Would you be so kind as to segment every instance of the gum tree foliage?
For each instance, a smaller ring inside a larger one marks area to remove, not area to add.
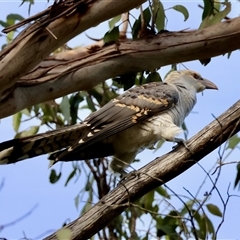
[[[159,238],[166,239],[186,239],[191,237],[202,239],[211,238],[216,239],[220,226],[214,226],[210,218],[211,214],[223,219],[227,205],[226,201],[222,209],[207,199],[215,189],[217,180],[203,199],[197,195],[181,196],[169,189],[167,185],[161,186],[149,192],[130,205],[95,236],[95,239],[155,239]],[[57,100],[53,99],[33,105],[27,107],[18,112],[13,114],[13,127],[16,133],[16,137],[22,137],[37,134],[41,126],[45,125],[50,129],[60,128],[66,125],[71,125],[80,121],[79,115],[83,109],[95,111],[123,91],[133,86],[155,81],[163,81],[158,72],[158,68],[154,68],[150,71],[146,69],[141,71],[128,72],[114,77],[109,81],[98,84],[84,91],[73,92]],[[113,16],[108,20],[109,30],[101,36],[102,40],[96,41],[96,45],[90,47],[93,53],[98,49],[114,45],[117,50],[119,42],[128,40],[147,39],[166,32],[168,13],[164,6],[164,2],[157,0],[152,0],[143,5],[137,7],[138,13],[132,16],[132,10],[122,15]],[[117,180],[107,172],[108,159],[102,158],[84,162],[72,162],[72,170],[65,181],[65,187],[71,181],[77,181],[82,174],[85,179],[85,186],[75,198],[76,209],[82,214],[90,209],[95,201],[100,199],[116,186]],[[199,21],[199,30],[229,20],[228,15],[231,11],[231,3],[225,1],[221,2],[208,0],[204,0],[199,6],[202,10],[202,17]],[[25,19],[17,13],[12,13],[0,21],[2,27],[7,28]],[[189,15],[194,13],[189,12],[185,6],[176,3],[170,8],[183,16],[183,21],[188,21]],[[54,167],[50,171],[49,181],[51,185],[57,183],[62,176],[62,170]],[[52,51],[52,59],[61,54],[66,54],[70,51],[77,51],[69,48],[66,43]],[[232,151],[239,145],[240,139],[237,134],[228,141],[226,148]],[[14,29],[6,32],[6,44],[1,48],[4,49],[18,35]],[[38,119],[39,125],[32,126],[30,120],[27,130],[19,131],[22,122],[33,118]],[[173,196],[179,198],[183,205],[177,209],[170,203]],[[71,233],[64,229],[56,233],[59,238],[65,237],[70,239]],[[239,186],[240,174],[240,165],[236,164],[238,169],[235,180],[235,187]],[[139,227],[146,217],[150,219],[149,224],[143,231]],[[31,15],[31,6],[35,2],[31,0],[22,2],[29,5],[29,12]],[[207,65],[211,59],[207,58],[200,60],[202,64]],[[87,197],[87,202],[79,208],[83,196]],[[171,70],[177,69],[178,65],[175,61],[170,66]],[[71,5],[72,1],[62,1],[53,3],[67,2]],[[156,148],[160,148],[163,142],[159,142]],[[184,124],[185,131],[187,136],[187,128]],[[231,51],[227,54],[230,58]],[[128,33],[125,31],[128,25]]]

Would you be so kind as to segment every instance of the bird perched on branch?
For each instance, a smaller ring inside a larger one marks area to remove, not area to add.
[[[133,161],[138,153],[144,149],[153,146],[159,139],[179,143],[184,141],[177,137],[182,131],[181,127],[185,118],[193,108],[196,102],[196,93],[204,91],[206,89],[217,89],[216,85],[210,81],[202,78],[200,74],[194,71],[188,70],[174,71],[169,74],[164,82],[154,82],[135,87],[127,91],[123,94],[112,100],[97,111],[92,113],[81,123],[75,125],[33,136],[6,141],[0,144],[0,164],[11,164],[25,159],[52,152],[49,158],[56,162],[61,161],[84,160],[109,156],[113,155],[113,159],[109,165],[113,172],[124,174],[124,169],[128,167]]]

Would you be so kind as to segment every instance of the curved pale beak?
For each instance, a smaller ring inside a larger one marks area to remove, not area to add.
[[[202,79],[204,80],[201,80],[201,82],[206,88],[207,89],[213,89],[218,90],[218,87],[212,82],[206,79]]]

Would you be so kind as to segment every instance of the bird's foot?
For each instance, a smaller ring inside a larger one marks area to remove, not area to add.
[[[121,173],[120,180],[118,184],[118,185],[123,183],[129,180],[131,180],[139,176],[140,175],[135,172],[137,171],[133,171],[129,173],[128,173],[124,171],[124,173]]]
[[[183,145],[192,155],[193,153],[186,143],[186,141],[180,138],[175,138],[174,141],[175,143],[176,141],[177,145],[173,146],[173,149],[175,149],[181,145]]]

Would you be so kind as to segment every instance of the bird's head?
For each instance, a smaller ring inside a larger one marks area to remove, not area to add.
[[[217,90],[218,88],[214,83],[208,80],[203,78],[200,74],[194,71],[190,70],[183,70],[181,71],[174,71],[170,73],[167,77],[165,81],[169,83],[172,83],[176,85],[180,85],[188,87],[193,87],[196,91],[197,92],[201,92],[205,90],[206,89],[213,89]]]

